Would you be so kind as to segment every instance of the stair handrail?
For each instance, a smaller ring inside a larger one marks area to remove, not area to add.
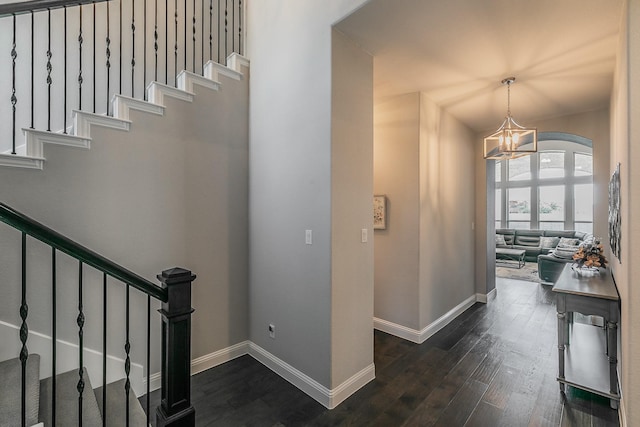
[[[114,262],[40,223],[7,205],[0,201],[0,220],[20,231],[24,232],[32,237],[57,249],[76,259],[101,271],[163,302],[168,302],[168,291],[136,274]]]
[[[40,11],[45,10],[51,10],[65,7],[66,6],[76,6],[84,4],[99,3],[111,0],[29,0],[29,1],[0,4],[0,17]]]

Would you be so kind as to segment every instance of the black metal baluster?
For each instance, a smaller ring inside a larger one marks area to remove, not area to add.
[[[146,363],[147,368],[146,391],[146,425],[150,425],[150,345],[151,323],[150,317],[151,315],[151,297],[147,293],[147,340]]]
[[[12,92],[11,101],[13,114],[12,129],[12,154],[16,155],[16,103],[17,105],[16,88],[15,84],[16,82],[16,60],[17,56],[16,45],[16,17],[14,13],[13,18],[13,37],[11,54],[12,62]]]
[[[51,10],[47,8],[48,16],[48,45],[46,54],[47,58],[46,68],[47,70],[47,76],[46,80],[47,86],[47,131],[51,131],[51,91],[52,77],[51,79],[52,65],[51,60],[52,56],[51,45]]]
[[[22,321],[19,334],[22,345],[19,358],[21,362],[21,410],[21,423],[23,427],[26,427],[26,420],[25,416],[26,412],[26,378],[28,354],[28,350],[26,344],[28,336],[28,327],[26,321],[28,314],[28,307],[26,299],[26,233],[22,231],[22,248],[21,273],[22,277],[21,289],[22,293],[21,297],[20,316]]]
[[[82,21],[83,7],[81,4],[79,7],[79,33],[78,37],[79,51],[79,72],[78,76],[79,92],[78,105],[79,103],[78,109],[82,111],[82,85],[83,81],[82,68],[82,46],[83,42]]]
[[[203,75],[204,75],[205,53],[205,0],[200,0],[201,2],[201,62]]]
[[[235,9],[234,4],[235,6],[235,0],[232,0],[231,14],[232,32],[231,30],[232,36],[232,52],[235,52]]]
[[[119,3],[119,89],[118,93],[122,95],[122,77],[123,73],[122,56],[122,37],[123,33],[122,28],[122,4],[123,0],[120,0]]]
[[[226,63],[227,54],[228,50],[228,0],[225,0],[224,22],[224,54],[223,59]]]
[[[107,95],[106,104],[106,108],[107,116],[109,113],[109,103],[110,91],[110,70],[111,66],[110,59],[111,54],[110,47],[111,40],[110,39],[110,10],[109,1],[107,1],[106,8],[107,12],[106,23],[106,52],[105,50],[106,58],[106,91]]]
[[[146,53],[147,47],[147,0],[144,0],[143,9],[144,16],[143,27],[143,98],[146,102],[147,99],[146,90],[146,83],[147,75],[146,77],[147,57]]]
[[[221,24],[220,26],[221,6],[221,0],[217,0],[217,12],[216,27],[217,39],[218,37],[217,44],[217,62],[220,63],[221,41],[222,39],[220,35],[220,30]]]
[[[67,7],[65,4],[64,9],[64,63],[63,68],[64,82],[63,89],[64,93],[63,100],[63,133],[67,135],[67,113],[66,115],[67,107]]]
[[[30,128],[34,130],[34,112],[35,108],[34,95],[35,66],[34,65],[35,52],[34,45],[35,32],[34,21],[34,14],[35,13],[31,12],[31,121]]]
[[[132,48],[131,71],[131,94],[132,98],[135,98],[135,92],[134,88],[135,88],[134,82],[135,70],[135,0],[131,0],[132,2],[132,19],[131,23],[132,37]]]
[[[158,15],[158,4],[157,0],[155,0],[155,5],[154,28],[154,57],[155,61],[154,72],[154,81],[158,81],[158,21],[157,23]]]
[[[187,0],[184,0],[184,65],[183,69],[187,71]]]
[[[93,74],[93,113],[96,113],[96,58],[97,54],[96,49],[96,3],[93,3],[93,66],[92,70]]]
[[[195,74],[196,70],[195,66],[196,60],[196,2],[197,1],[193,0],[193,4],[192,25],[192,39],[193,43],[192,62],[192,70]]]
[[[56,326],[57,310],[56,296],[57,292],[57,280],[56,249],[52,246],[52,369],[51,378],[52,382],[51,411],[51,425],[56,426],[56,368],[57,352],[56,348],[57,340]]]
[[[168,30],[168,0],[165,0],[165,84],[168,85],[168,64],[169,59]]]
[[[242,0],[239,0],[239,6],[238,11],[239,9],[238,26],[238,39],[239,37],[238,48],[239,52],[237,53],[243,54],[242,37]]]
[[[83,265],[82,261],[79,261],[79,277],[78,292],[79,298],[78,309],[79,313],[77,317],[77,324],[79,328],[78,332],[79,344],[79,368],[78,372],[79,378],[77,385],[78,397],[78,414],[79,426],[82,426],[82,412],[83,394],[85,383],[83,373],[83,328],[85,320],[83,309]]]
[[[103,354],[102,367],[103,375],[102,388],[103,392],[102,397],[102,422],[104,427],[106,424],[106,418],[107,408],[106,404],[107,390],[107,322],[108,302],[107,297],[108,297],[107,290],[107,274],[103,273],[103,344]]]
[[[213,43],[212,28],[213,7],[213,0],[210,0],[209,13],[209,60],[212,60],[213,57],[212,52]]]
[[[174,2],[175,31],[174,44],[174,84],[177,88],[177,73],[178,51],[178,4],[176,0]]]
[[[126,406],[126,426],[129,427],[129,417],[130,409],[129,405],[130,383],[130,351],[131,347],[129,334],[130,330],[130,285],[126,284],[126,312],[125,316],[126,320],[126,340],[124,349],[126,354],[125,365],[125,369],[126,379],[125,384]]]

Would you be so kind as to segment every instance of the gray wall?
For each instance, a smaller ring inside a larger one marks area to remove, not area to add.
[[[377,100],[375,104],[374,129],[374,193],[387,195],[389,204],[387,230],[376,230],[375,251],[375,317],[417,330],[425,328],[466,299],[474,295],[473,277],[474,265],[474,238],[472,226],[475,199],[473,183],[474,177],[474,135],[470,130],[422,94],[416,93]]]
[[[373,234],[372,205],[373,183],[373,58],[335,30],[332,33],[332,49],[331,182],[331,219],[332,223],[331,238],[332,312],[331,318],[332,378],[332,388],[337,387],[352,376],[373,363]],[[367,242],[362,242],[362,229],[367,233]]]
[[[640,419],[640,410],[636,404],[640,399],[640,330],[637,326],[640,321],[638,310],[633,308],[640,306],[640,292],[637,292],[637,279],[640,275],[640,265],[636,261],[640,255],[638,245],[632,243],[640,241],[640,222],[637,217],[640,210],[640,170],[638,166],[640,159],[640,125],[636,119],[640,114],[640,28],[640,2],[631,0],[626,0],[623,10],[622,27],[614,85],[611,101],[611,142],[609,172],[613,174],[616,164],[620,162],[621,186],[621,261],[610,255],[611,267],[621,299],[621,321],[620,325],[621,347],[618,369],[620,377],[623,402],[621,406],[626,425],[635,425]]]
[[[248,55],[252,61],[250,124],[250,340],[329,389],[332,385],[332,354],[339,354],[332,347],[332,243],[332,184],[332,34],[331,25],[364,1],[360,0],[319,1],[275,0],[267,2],[251,2],[247,3]],[[269,338],[267,329],[270,322],[276,325],[276,339]],[[306,229],[313,230],[313,245],[305,245]],[[362,255],[359,251],[353,254],[354,262]]]
[[[0,167],[0,200],[156,283],[155,275],[173,266],[189,268],[198,275],[193,287],[193,358],[205,355],[247,339],[248,282],[248,235],[246,227],[248,212],[248,77],[242,83],[223,78],[223,89],[217,93],[197,86],[194,104],[166,98],[167,109],[164,118],[132,111],[132,129],[129,133],[93,126],[91,150],[45,145],[46,164],[43,171]],[[19,246],[14,245],[20,235],[2,223],[0,227],[0,265],[4,284],[0,289],[0,319],[16,324],[20,297],[19,280]],[[45,266],[30,265],[29,278],[30,329],[50,335],[50,251],[36,243],[30,243],[31,250],[45,262]],[[65,299],[59,296],[59,338],[76,342],[77,264],[60,255],[58,284]],[[101,298],[101,276],[87,267],[85,282],[86,345],[100,350],[100,332],[102,311]],[[115,327],[110,336],[114,355],[123,350],[124,314],[118,307],[124,303],[123,286],[113,282],[109,296],[109,316]],[[145,337],[146,298],[139,296],[132,294],[132,322],[141,321],[133,337]],[[144,360],[144,341],[134,341],[134,359]],[[151,372],[158,371],[159,357],[155,343]],[[154,324],[159,323],[153,307]]]

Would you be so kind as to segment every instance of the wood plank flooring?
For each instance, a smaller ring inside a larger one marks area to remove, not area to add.
[[[379,331],[375,331],[375,354],[376,378],[332,411],[328,410],[250,357],[244,356],[194,376],[192,383],[192,398],[198,426],[489,426],[618,426],[617,412],[609,408],[608,400],[569,387],[565,398],[560,392],[557,380],[556,314],[554,300],[550,287],[518,280],[498,279],[496,297],[487,304],[476,304],[420,346]],[[151,394],[153,421],[159,398],[159,391]]]

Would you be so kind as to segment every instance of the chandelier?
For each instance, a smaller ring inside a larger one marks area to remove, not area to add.
[[[507,85],[508,95],[508,105],[506,118],[498,129],[490,135],[484,138],[484,158],[496,160],[509,159],[513,159],[537,152],[537,128],[526,128],[520,125],[511,117],[510,104],[510,85],[515,82],[515,77],[507,77],[500,82]]]

